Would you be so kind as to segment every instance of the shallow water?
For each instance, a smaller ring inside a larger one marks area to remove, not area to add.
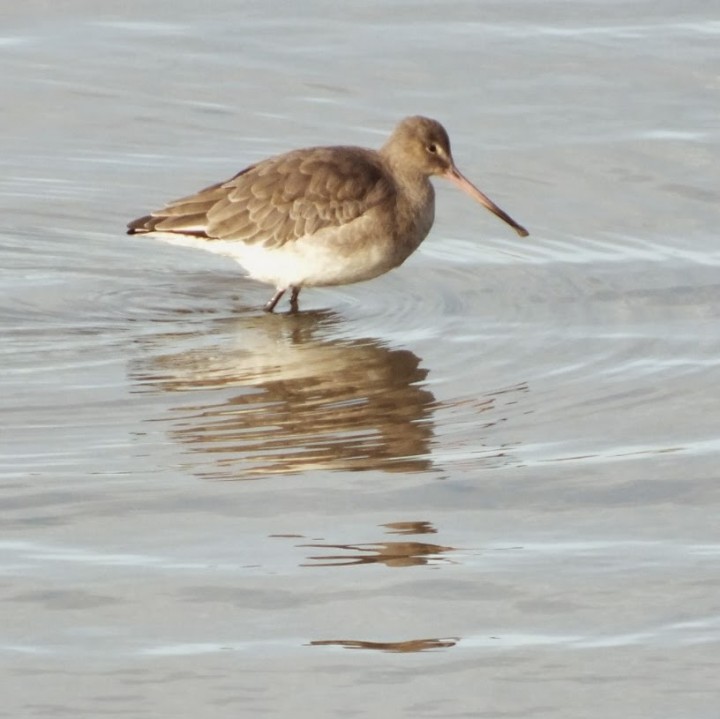
[[[111,9],[71,0],[61,4],[27,3],[3,12],[0,46],[4,127],[0,142],[0,289],[3,488],[0,568],[4,619],[0,642],[5,716],[129,716],[715,717],[720,657],[718,486],[720,368],[718,208],[717,48],[720,20],[705,4],[575,2],[307,4],[277,12],[260,3],[129,2]],[[272,153],[316,143],[379,144],[398,118],[414,112],[435,116],[448,126],[459,167],[532,233],[524,241],[464,196],[438,182],[438,219],[428,241],[402,268],[368,284],[302,292],[302,314],[267,316],[258,310],[270,294],[221,257],[124,236],[126,221]]]

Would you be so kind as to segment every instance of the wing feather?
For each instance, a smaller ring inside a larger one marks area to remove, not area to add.
[[[361,216],[371,208],[394,199],[395,188],[375,153],[361,148],[336,147],[298,150],[271,158],[247,168],[227,181],[210,186],[193,195],[171,202],[164,208],[129,223],[129,233],[166,232],[204,237],[210,240],[219,239],[278,246],[328,227],[340,226]]]

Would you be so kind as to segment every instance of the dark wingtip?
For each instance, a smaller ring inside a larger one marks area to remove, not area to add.
[[[141,234],[147,232],[149,229],[148,222],[152,219],[152,215],[147,215],[136,219],[127,224],[127,235]]]

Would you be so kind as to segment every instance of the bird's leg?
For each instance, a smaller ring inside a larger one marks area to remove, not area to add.
[[[265,304],[263,308],[265,312],[272,313],[274,310],[277,304],[285,292],[285,288],[281,288],[283,289],[278,289],[271,299]]]
[[[292,289],[290,301],[290,313],[296,313],[299,311],[299,307],[298,298],[301,288],[293,286]]]

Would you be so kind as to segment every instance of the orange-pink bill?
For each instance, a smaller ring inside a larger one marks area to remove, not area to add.
[[[525,237],[529,235],[528,231],[516,222],[475,186],[454,167],[451,167],[443,176],[464,191],[505,222],[516,230],[521,237]]]

